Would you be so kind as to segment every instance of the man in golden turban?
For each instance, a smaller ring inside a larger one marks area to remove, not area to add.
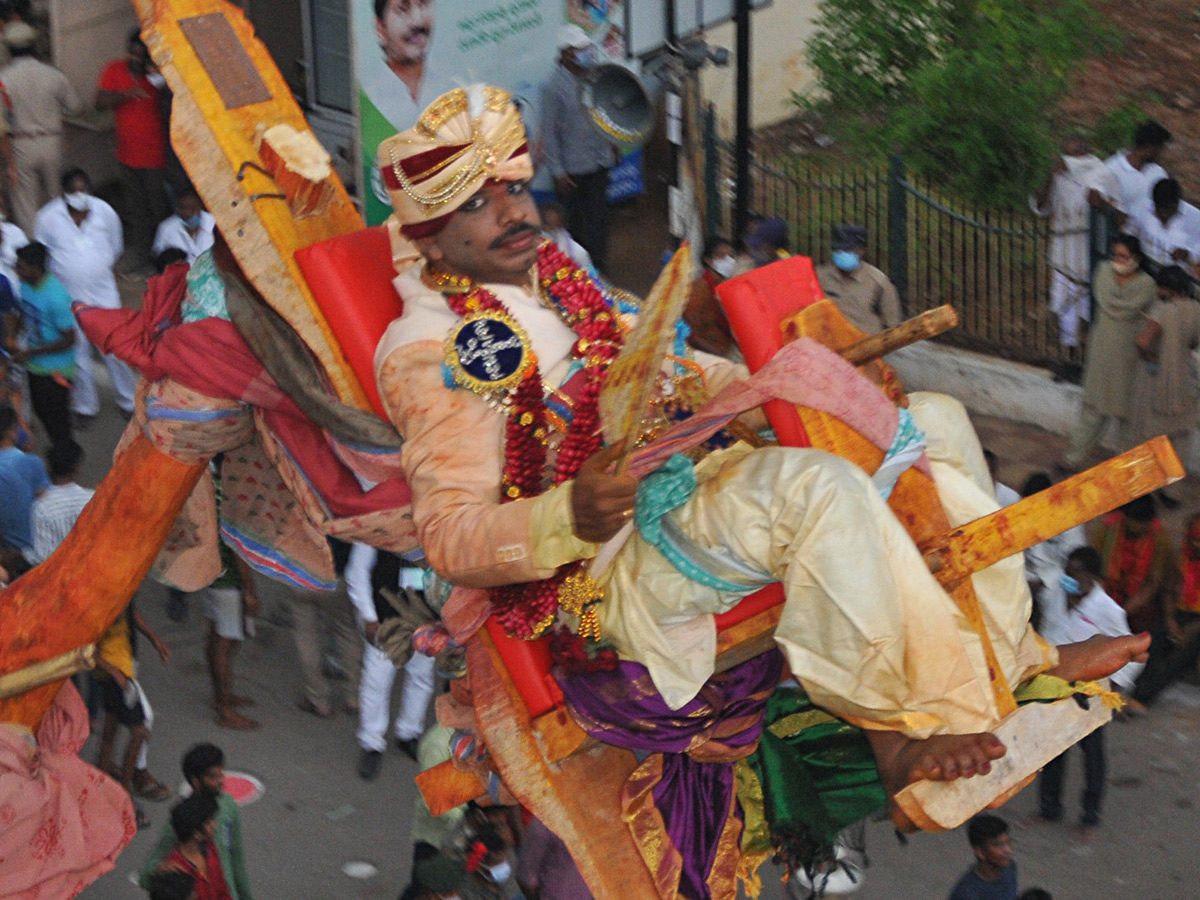
[[[637,500],[638,530],[623,544],[590,595],[585,565],[635,515],[638,480],[607,470],[618,448],[601,448],[595,406],[606,368],[624,337],[612,303],[551,244],[542,241],[528,181],[533,172],[518,109],[501,89],[481,87],[447,93],[428,107],[414,127],[382,143],[378,158],[395,206],[390,228],[403,311],[376,348],[376,375],[387,414],[405,439],[403,459],[418,537],[435,572],[459,589],[490,589],[491,609],[511,635],[541,634],[562,606],[583,634],[601,633],[626,658],[645,664],[664,700],[674,709],[692,699],[714,670],[714,618],[764,583],[782,581],[787,599],[775,639],[812,700],[868,731],[889,791],[917,778],[957,778],[985,772],[1005,748],[988,731],[999,719],[980,637],[930,573],[915,546],[863,470],[845,460],[816,450],[735,446],[712,452],[696,465],[692,495],[663,519],[652,543]],[[1098,677],[1093,651],[1057,653],[1029,629],[1027,592],[1019,556],[1001,573],[1006,585],[986,614],[996,655],[1011,685],[1056,666],[1063,677]],[[929,441],[928,455],[939,489],[952,484],[957,508],[969,519],[997,509],[972,431],[953,451],[974,465],[941,464],[942,442]],[[920,428],[936,430],[938,418],[965,424],[961,406],[948,399],[919,404]],[[711,392],[746,373],[730,362],[696,353]],[[869,385],[855,395],[864,415],[897,420],[896,408]],[[1110,671],[1145,649],[1143,638],[1109,644],[1100,668]]]

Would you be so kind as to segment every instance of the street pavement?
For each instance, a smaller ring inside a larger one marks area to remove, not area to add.
[[[242,810],[251,881],[257,900],[323,900],[395,898],[408,880],[411,851],[409,840],[415,764],[390,746],[379,778],[370,784],[357,778],[356,718],[341,710],[331,719],[318,719],[297,709],[300,689],[292,637],[281,610],[282,586],[260,581],[263,609],[255,639],[247,640],[235,664],[236,688],[257,701],[247,713],[263,723],[259,732],[232,732],[216,727],[202,646],[207,623],[194,599],[186,623],[172,623],[165,614],[165,589],[149,582],[137,593],[138,607],[171,648],[173,658],[164,666],[143,641],[138,668],[155,715],[149,762],[150,772],[176,789],[180,783],[179,760],[187,748],[198,741],[213,741],[226,751],[228,768],[261,780],[265,793]],[[1091,843],[1077,843],[1070,826],[1017,827],[1035,808],[1034,789],[1027,789],[999,812],[1011,822],[1022,888],[1044,886],[1058,900],[1185,900],[1196,896],[1200,868],[1194,848],[1200,845],[1200,689],[1182,684],[1168,691],[1147,717],[1108,726],[1108,786],[1103,828]],[[963,829],[942,835],[914,835],[902,846],[885,820],[868,826],[869,867],[865,887],[856,895],[864,900],[915,900],[943,898],[972,860]],[[998,452],[1001,479],[1017,487],[1031,471],[1048,467],[1062,449],[1062,439],[1030,427],[992,419],[976,421],[983,443]],[[146,896],[131,881],[166,821],[171,801],[143,804],[154,824],[138,834],[116,863],[116,868],[82,893],[84,900],[122,900]],[[113,405],[104,367],[97,368],[105,408],[90,429],[78,436],[89,452],[82,481],[94,486],[102,476],[125,421]],[[1076,817],[1083,754],[1072,753],[1065,794],[1069,823]],[[1200,487],[1190,478],[1182,487],[1184,508],[1166,518],[1176,536],[1186,513],[1200,507]],[[764,867],[764,900],[781,897],[778,867]],[[136,305],[138,285],[124,281],[128,305]],[[84,749],[84,758],[94,759],[95,736]],[[343,870],[363,861],[349,870],[365,870],[369,877],[352,877]]]

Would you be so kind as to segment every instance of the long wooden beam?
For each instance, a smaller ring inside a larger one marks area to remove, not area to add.
[[[947,535],[944,545],[926,553],[926,559],[940,583],[946,588],[1012,554],[1026,549],[1137,498],[1183,478],[1185,472],[1169,440],[1159,436],[1135,448],[990,515],[966,524]]]

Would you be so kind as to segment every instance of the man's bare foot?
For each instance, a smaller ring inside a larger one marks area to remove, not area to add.
[[[255,706],[256,702],[253,698],[239,695],[230,695],[226,703],[227,706],[234,708]],[[214,702],[212,708],[219,711],[220,705]]]
[[[1144,633],[1117,637],[1094,636],[1083,642],[1059,646],[1059,664],[1046,673],[1070,681],[1090,681],[1109,676],[1130,662],[1146,662],[1151,639],[1149,633]]]
[[[867,734],[891,808],[893,822],[900,831],[913,831],[917,828],[892,801],[896,793],[911,783],[922,780],[947,781],[987,774],[991,771],[991,762],[1004,756],[1007,750],[996,736],[986,732],[962,735],[937,735],[924,740],[910,738],[898,732],[867,730]]]
[[[228,708],[222,710],[218,710],[217,723],[220,727],[236,730],[254,730],[260,728],[260,723],[257,721],[244,716]]]

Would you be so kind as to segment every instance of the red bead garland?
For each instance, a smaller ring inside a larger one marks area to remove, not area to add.
[[[566,435],[559,448],[552,482],[558,486],[574,477],[585,460],[602,447],[599,416],[599,399],[609,363],[620,352],[625,333],[606,299],[585,272],[577,267],[556,245],[547,241],[538,248],[537,277],[563,319],[579,337],[572,349],[573,357],[584,361],[582,388],[574,404],[574,413]],[[535,358],[518,384],[507,396],[505,462],[501,485],[501,503],[542,494],[545,488],[547,416],[544,384]],[[555,619],[561,582],[584,563],[564,565],[551,578],[492,589],[493,612],[509,636],[531,639],[542,633]],[[447,295],[448,306],[461,317],[476,311],[497,311],[509,314],[500,299],[480,285],[465,293]]]

